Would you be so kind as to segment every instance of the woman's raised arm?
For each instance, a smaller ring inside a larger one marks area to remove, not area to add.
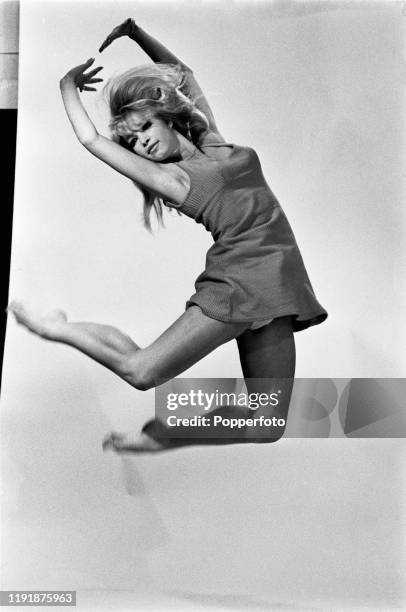
[[[151,59],[154,63],[167,63],[180,65],[185,74],[185,82],[184,86],[186,95],[192,99],[197,107],[207,118],[209,125],[209,131],[214,132],[220,135],[217,128],[213,113],[202,91],[195,78],[192,70],[160,42],[147,33],[130,18],[115,28],[105,40],[99,49],[100,53],[116,39],[123,36],[127,36],[137,43],[140,47]]]
[[[184,188],[165,165],[146,159],[127,150],[119,144],[99,134],[84,107],[78,91],[96,91],[91,85],[103,80],[94,76],[102,69],[96,68],[88,72],[84,72],[92,66],[94,59],[90,59],[86,62],[71,69],[60,81],[61,92],[66,112],[77,138],[86,149],[95,156],[123,175],[145,187],[162,197],[175,203],[182,203],[185,195]]]

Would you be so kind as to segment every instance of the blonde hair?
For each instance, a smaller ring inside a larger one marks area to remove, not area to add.
[[[176,130],[191,141],[196,143],[200,134],[208,128],[208,122],[204,114],[196,108],[195,103],[182,90],[186,80],[186,70],[179,65],[165,64],[150,64],[133,68],[109,80],[105,88],[111,115],[109,126],[114,140],[123,146],[130,149],[124,137],[133,134],[127,123],[128,114],[133,111],[150,113],[168,123],[171,122]],[[159,224],[163,225],[162,215],[164,200],[137,182],[132,181],[143,194],[144,202],[143,215],[145,228],[151,230],[150,214],[153,208]]]

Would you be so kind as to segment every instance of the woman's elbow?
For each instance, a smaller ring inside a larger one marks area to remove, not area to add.
[[[99,135],[97,132],[88,132],[82,133],[77,135],[79,141],[86,149],[91,150],[96,146]]]

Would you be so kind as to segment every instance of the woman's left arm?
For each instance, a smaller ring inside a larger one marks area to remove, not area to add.
[[[180,183],[167,166],[143,158],[127,150],[117,143],[99,134],[84,107],[81,100],[78,89],[82,91],[96,91],[91,85],[103,80],[95,77],[101,68],[97,68],[85,73],[95,60],[91,59],[69,71],[60,81],[61,92],[66,112],[75,133],[80,143],[91,153],[117,171],[127,177],[154,192],[158,195],[180,205],[185,197],[185,186]]]
[[[139,45],[155,63],[163,63],[179,65],[182,69],[185,79],[183,87],[187,96],[193,101],[197,109],[201,111],[205,116],[209,125],[209,131],[217,135],[216,141],[224,140],[220,134],[211,108],[203,92],[195,78],[192,69],[188,66],[171,51],[159,41],[144,30],[130,18],[121,24],[113,29],[109,36],[104,41],[99,50],[101,52],[115,40],[123,36],[127,36]]]

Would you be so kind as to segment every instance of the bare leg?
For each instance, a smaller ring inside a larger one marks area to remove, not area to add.
[[[248,393],[271,393],[280,390],[278,406],[274,407],[267,405],[252,412],[238,406],[219,408],[210,415],[218,414],[224,416],[278,418],[286,422],[294,379],[295,365],[295,346],[290,316],[276,319],[267,326],[255,331],[245,331],[237,337],[240,358]],[[248,427],[240,432],[234,437],[223,438],[209,437],[205,428],[201,428],[201,438],[178,438],[158,418],[146,423],[141,434],[125,434],[113,433],[104,440],[104,448],[111,448],[118,452],[130,452],[155,451],[193,445],[218,445],[255,442],[260,443],[278,441],[284,432],[285,426],[268,428],[261,426],[256,428]],[[197,429],[194,434],[200,435]]]
[[[156,340],[149,347],[141,348],[130,338],[114,327],[86,322],[69,322],[62,311],[53,311],[46,315],[40,315],[25,308],[21,303],[13,302],[8,306],[18,322],[34,333],[45,339],[63,343],[76,348],[112,371],[137,389],[145,390],[155,386],[180,374],[220,345],[240,335],[248,324],[223,323],[205,316],[198,306],[191,307]]]
[[[160,384],[178,375],[222,344],[240,335],[239,348],[245,377],[270,377],[289,374],[295,366],[291,354],[293,338],[289,325],[274,322],[258,331],[242,333],[248,328],[246,324],[223,323],[205,316],[198,307],[191,307],[149,347],[142,349],[130,338],[115,328],[92,323],[70,323],[62,311],[54,311],[44,316],[29,311],[19,303],[13,302],[8,309],[14,313],[18,322],[42,338],[67,344],[76,348],[108,368],[134,387],[143,390]],[[169,445],[158,436],[154,436],[154,428],[147,428],[142,434],[129,440],[120,434],[112,434],[104,440],[104,448],[113,448],[118,451],[148,451],[159,450]],[[239,439],[203,443],[230,443],[244,441]],[[282,345],[286,350],[281,352]]]
[[[266,418],[275,417],[283,419],[286,424],[294,380],[296,356],[291,317],[281,317],[273,320],[269,325],[254,331],[247,330],[237,338],[237,342],[240,355],[240,359],[248,393],[264,393],[269,394],[274,391],[279,391],[278,398],[278,405],[274,407],[268,405],[257,409],[254,414],[258,417],[262,415]],[[283,435],[285,427],[270,429],[265,435],[262,427],[256,442],[272,442],[278,440]],[[247,437],[256,437],[256,431],[247,429]]]
[[[139,348],[129,337],[113,327],[99,324],[78,322],[76,323],[68,322],[66,314],[60,310],[54,310],[44,315],[29,309],[23,304],[15,301],[10,303],[8,310],[13,313],[18,323],[24,326],[30,331],[44,339],[67,344],[76,348],[119,375],[124,365],[128,360]]]

